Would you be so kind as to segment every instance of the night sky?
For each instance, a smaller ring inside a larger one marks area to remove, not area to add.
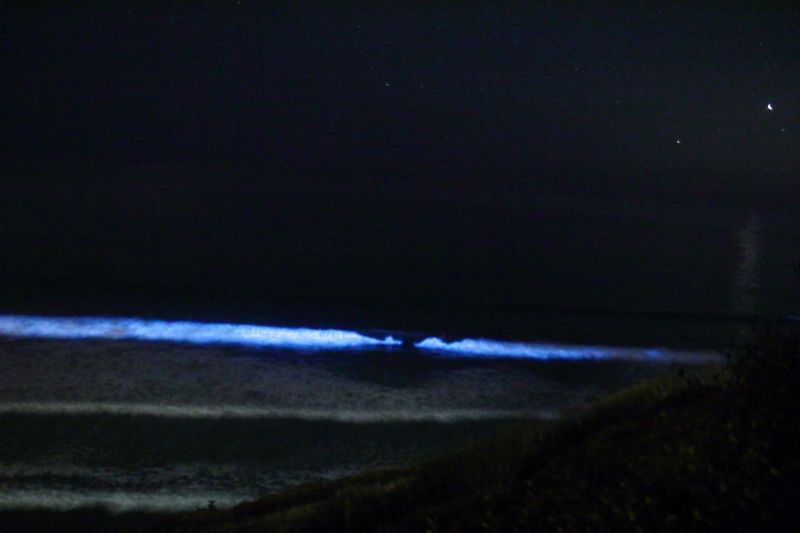
[[[335,3],[288,6],[243,2],[130,4],[109,8],[49,4],[5,6],[0,17],[0,283],[6,289],[72,288],[92,292],[122,288],[292,298],[351,299],[438,303],[534,303],[537,286],[559,284],[559,273],[545,269],[530,275],[530,265],[544,263],[525,235],[535,233],[565,254],[613,236],[609,234],[574,236],[541,213],[574,202],[590,211],[596,198],[623,198],[636,205],[660,202],[667,210],[707,206],[791,208],[800,196],[800,11],[781,8],[663,3],[662,7],[577,10],[543,3],[497,7],[445,2],[360,6]]]

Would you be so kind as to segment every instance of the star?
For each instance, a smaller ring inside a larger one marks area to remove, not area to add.
[[[681,144],[681,140],[680,139],[676,139],[676,144]]]

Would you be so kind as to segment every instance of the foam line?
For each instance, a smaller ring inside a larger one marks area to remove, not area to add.
[[[512,342],[483,339],[466,339],[450,342],[432,336],[416,343],[416,348],[450,356],[484,358],[504,358],[546,360],[609,360],[650,361],[692,363],[708,363],[722,361],[721,357],[716,352],[699,352],[681,351],[663,348],[648,348],[568,345],[541,343],[530,343]]]
[[[332,329],[289,328],[239,324],[205,323],[182,321],[143,320],[134,318],[48,317],[10,315],[0,315],[0,335],[12,336],[69,339],[132,339],[150,341],[165,341],[201,344],[232,344],[312,350],[336,349],[401,345],[402,343],[389,336],[381,339],[366,336],[355,332]]]
[[[239,494],[223,492],[190,492],[174,494],[165,494],[161,492],[94,491],[80,492],[69,490],[25,489],[0,490],[0,510],[29,510],[44,509],[64,511],[80,508],[101,507],[113,513],[137,511],[160,512],[169,512],[193,510],[206,507],[208,500],[214,500],[219,508],[230,507],[247,499],[252,499],[254,495],[246,493]]]
[[[501,409],[437,409],[433,410],[415,409],[387,409],[366,411],[362,410],[332,409],[280,408],[241,406],[171,405],[136,403],[94,402],[0,402],[0,415],[10,414],[57,415],[92,415],[103,414],[164,417],[169,418],[227,418],[250,419],[265,418],[354,423],[435,422],[453,422],[474,420],[531,418],[548,419],[556,417],[554,413],[543,411],[505,410]]]

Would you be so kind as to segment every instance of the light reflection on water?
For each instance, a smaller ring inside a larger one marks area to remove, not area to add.
[[[757,293],[761,285],[759,276],[761,259],[760,251],[761,245],[761,223],[758,215],[753,213],[738,234],[739,258],[734,275],[733,302],[734,310],[737,315],[755,315],[758,311],[758,300]]]

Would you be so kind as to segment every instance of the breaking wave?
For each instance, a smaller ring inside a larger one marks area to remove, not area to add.
[[[198,344],[231,344],[304,350],[334,350],[368,348],[391,348],[403,345],[403,341],[391,336],[379,338],[348,330],[297,328],[240,324],[206,323],[183,321],[146,320],[135,318],[61,317],[47,317],[12,315],[0,315],[0,335],[57,339],[89,339],[159,341]],[[659,347],[620,347],[596,345],[576,345],[503,341],[478,338],[469,338],[448,342],[436,337],[429,337],[412,344],[415,349],[452,356],[492,358],[511,358],[541,360],[612,360],[693,363],[720,362],[719,353],[707,351],[685,351]]]
[[[467,339],[451,342],[447,342],[439,338],[432,337],[416,343],[415,348],[449,355],[488,358],[514,358],[544,360],[583,360],[587,359],[610,360],[674,362],[687,363],[705,363],[721,361],[721,357],[716,352],[682,351],[664,348],[645,348],[566,345],[557,344],[512,342],[483,339]]]
[[[237,324],[203,323],[184,321],[145,320],[133,318],[49,317],[7,315],[0,317],[0,334],[9,336],[66,339],[131,339],[149,341],[164,341],[200,344],[231,344],[313,350],[336,349],[348,349],[364,347],[401,345],[401,342],[391,337],[380,339],[345,330],[294,328]]]

